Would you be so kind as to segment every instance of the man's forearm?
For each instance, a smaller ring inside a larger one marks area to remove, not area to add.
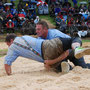
[[[7,64],[5,64],[5,68],[7,75],[11,75],[11,66]]]
[[[52,65],[58,62],[63,60],[64,59],[69,55],[69,50],[66,51],[59,56],[58,58],[51,60],[45,60],[45,63],[49,65]]]

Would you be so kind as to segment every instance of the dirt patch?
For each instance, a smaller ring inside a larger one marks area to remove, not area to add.
[[[0,56],[2,56],[6,55],[7,51],[8,50],[1,50],[0,52]]]
[[[0,42],[0,50],[7,49],[8,47],[5,42]]]
[[[5,40],[6,35],[0,35],[0,42],[4,42]]]
[[[90,47],[90,42],[84,42],[82,45],[82,47]]]

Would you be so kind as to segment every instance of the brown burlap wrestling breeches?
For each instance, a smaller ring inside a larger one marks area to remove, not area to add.
[[[45,40],[42,45],[42,51],[44,60],[51,60],[56,58],[60,56],[63,52],[63,48],[62,41],[58,38],[54,38],[56,39],[49,40]],[[51,66],[54,67],[58,66],[59,62],[53,65]]]

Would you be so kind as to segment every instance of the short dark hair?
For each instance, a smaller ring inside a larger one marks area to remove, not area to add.
[[[10,42],[12,38],[14,40],[17,36],[14,34],[8,34],[5,39],[5,42]]]
[[[38,24],[42,25],[43,29],[45,26],[48,30],[49,28],[49,27],[47,23],[48,22],[43,21],[39,21],[37,24],[38,26]]]

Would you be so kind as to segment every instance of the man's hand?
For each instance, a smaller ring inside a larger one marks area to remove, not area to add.
[[[49,61],[51,60],[46,60],[45,59],[44,64],[49,65]]]
[[[45,60],[44,62],[44,66],[48,71],[50,69],[50,65],[48,64],[48,60]]]
[[[44,64],[44,67],[48,70],[50,70],[50,66],[46,64]]]
[[[5,68],[7,75],[11,75],[11,66],[7,64],[5,64]]]
[[[69,54],[69,50],[68,50],[63,53],[58,57],[52,60],[45,60],[44,63],[49,66],[59,62],[65,59]]]

